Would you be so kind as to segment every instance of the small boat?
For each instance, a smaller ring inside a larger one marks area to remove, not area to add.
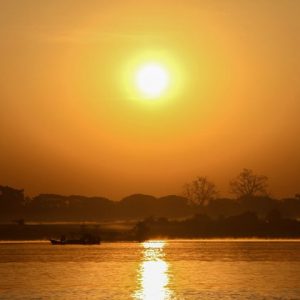
[[[66,239],[63,235],[62,238],[60,240],[50,239],[51,244],[54,245],[94,245],[99,244],[101,243],[101,239],[99,237],[88,235],[86,235],[79,239]]]

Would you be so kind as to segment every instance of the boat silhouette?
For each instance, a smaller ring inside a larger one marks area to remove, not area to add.
[[[87,234],[87,235],[82,236],[80,239],[66,239],[65,236],[62,236],[60,240],[54,239],[50,239],[51,244],[54,245],[89,245],[100,244],[101,242],[101,241],[100,237]]]

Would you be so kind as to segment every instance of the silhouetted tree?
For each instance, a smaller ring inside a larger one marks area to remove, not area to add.
[[[6,218],[11,219],[13,216],[13,218],[18,217],[23,214],[24,208],[24,190],[22,189],[17,189],[7,186],[1,186],[0,184],[0,218]]]
[[[248,169],[243,169],[243,170],[235,179],[230,182],[230,189],[232,193],[236,195],[240,198],[252,197],[257,195],[259,194],[264,195],[268,194],[266,190],[268,185],[267,183],[268,179],[266,176],[254,174],[252,170]]]
[[[221,198],[217,198],[209,202],[207,206],[205,206],[205,213],[212,217],[227,216],[237,215],[238,214],[243,212],[244,211],[244,207],[242,206],[240,202],[235,201],[232,199]]]
[[[203,206],[207,204],[212,200],[216,198],[217,194],[217,192],[215,184],[207,179],[207,177],[197,177],[195,180],[190,183],[187,183],[184,187],[184,194],[190,202],[192,204]]]
[[[137,223],[133,229],[134,235],[136,240],[140,242],[142,242],[146,240],[148,236],[149,232],[149,228],[147,222],[147,220],[145,220]],[[152,223],[154,222],[149,222]]]

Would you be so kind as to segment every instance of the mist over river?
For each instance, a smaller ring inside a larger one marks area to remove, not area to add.
[[[142,243],[105,243],[93,246],[75,245],[53,246],[46,242],[0,243],[0,299],[149,299],[153,300],[168,299],[300,299],[300,241],[248,240],[174,240],[170,241],[150,241]]]

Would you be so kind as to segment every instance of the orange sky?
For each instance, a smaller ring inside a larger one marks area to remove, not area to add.
[[[164,1],[128,1],[30,0],[26,1],[2,0],[0,4],[0,150],[0,184],[25,188],[30,195],[45,192],[68,194],[102,195],[116,199],[137,192],[158,195],[179,194],[184,183],[199,175],[205,175],[215,182],[223,195],[228,195],[228,182],[244,167],[251,168],[258,173],[269,176],[271,194],[279,197],[293,195],[300,190],[300,47],[300,2],[296,0],[275,0],[253,1],[248,0]],[[168,97],[149,102],[130,95],[123,77],[130,63],[141,57],[151,58],[152,55],[168,60],[172,65],[171,75],[178,76],[169,89],[175,91]]]

